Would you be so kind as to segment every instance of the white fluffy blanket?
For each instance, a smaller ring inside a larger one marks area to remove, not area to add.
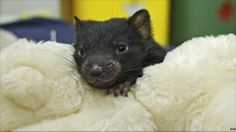
[[[52,42],[47,42],[38,44],[24,40],[19,40],[13,44],[1,50],[0,57],[0,73],[1,77],[0,94],[0,130],[21,130],[25,131],[40,130],[79,130],[114,131],[124,130],[127,131],[161,131],[176,130],[185,131],[222,130],[227,131],[236,128],[236,36],[232,34],[214,37],[212,36],[196,38],[186,42],[174,50],[168,53],[163,63],[155,65],[145,68],[143,77],[139,78],[137,82],[133,87],[128,97],[119,97],[107,96],[104,91],[93,89],[84,82],[77,73],[72,57],[73,49],[71,46]]]

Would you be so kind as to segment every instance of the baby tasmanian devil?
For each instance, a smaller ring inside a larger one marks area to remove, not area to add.
[[[137,78],[142,76],[142,71],[144,67],[157,63],[161,63],[166,55],[166,51],[157,44],[154,40],[151,33],[150,18],[148,11],[144,9],[142,9],[133,14],[130,18],[113,18],[109,20],[101,22],[95,21],[82,21],[75,17],[76,23],[76,33],[77,41],[75,45],[74,44],[75,51],[73,56],[76,63],[78,71],[86,81],[89,84],[97,88],[103,89],[107,89],[107,92],[116,96],[121,95],[126,96],[132,84],[134,84]]]

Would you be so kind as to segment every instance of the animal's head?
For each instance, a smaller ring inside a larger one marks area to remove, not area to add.
[[[145,52],[145,46],[144,42],[151,37],[150,19],[147,11],[143,9],[138,11],[128,19],[122,18],[114,18],[103,22],[91,21],[80,21],[79,18],[75,17],[76,25],[76,33],[77,41],[74,47],[75,49],[74,58],[78,66],[78,70],[82,75],[88,83],[98,88],[105,88],[109,86],[117,80],[119,75],[129,71],[134,70],[141,67],[141,61],[144,56]]]

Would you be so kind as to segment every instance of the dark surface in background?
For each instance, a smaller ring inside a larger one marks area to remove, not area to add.
[[[236,34],[236,0],[173,0],[171,6],[171,34],[170,43],[176,46],[193,37],[203,36],[208,35],[215,35],[232,33]]]
[[[46,41],[51,40],[51,35],[50,35],[52,31],[56,31],[56,41],[59,42],[64,43],[71,44],[75,42],[75,32],[74,28],[72,24],[68,23],[58,20],[49,19],[41,18],[33,18],[31,19],[30,19],[19,21],[14,22],[2,25],[0,25],[0,27],[13,33],[18,37],[21,38],[27,38],[31,40],[37,41]]]
[[[33,40],[37,42],[42,41],[51,41],[50,32],[53,30],[57,31],[56,32],[56,41],[62,43],[71,44],[75,43],[75,30],[73,25],[69,23],[58,20],[49,19],[41,18],[33,18],[31,19],[24,20],[22,21],[18,21],[2,25],[0,25],[0,28],[2,28],[11,32],[17,36],[19,38],[26,38],[30,40]],[[174,46],[170,45],[167,47],[163,47],[168,51],[172,51],[170,50],[174,49]]]

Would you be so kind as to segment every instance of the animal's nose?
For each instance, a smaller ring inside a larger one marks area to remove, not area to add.
[[[100,66],[96,64],[93,64],[90,69],[89,72],[90,75],[93,76],[98,76],[102,74],[103,70],[104,69]]]

